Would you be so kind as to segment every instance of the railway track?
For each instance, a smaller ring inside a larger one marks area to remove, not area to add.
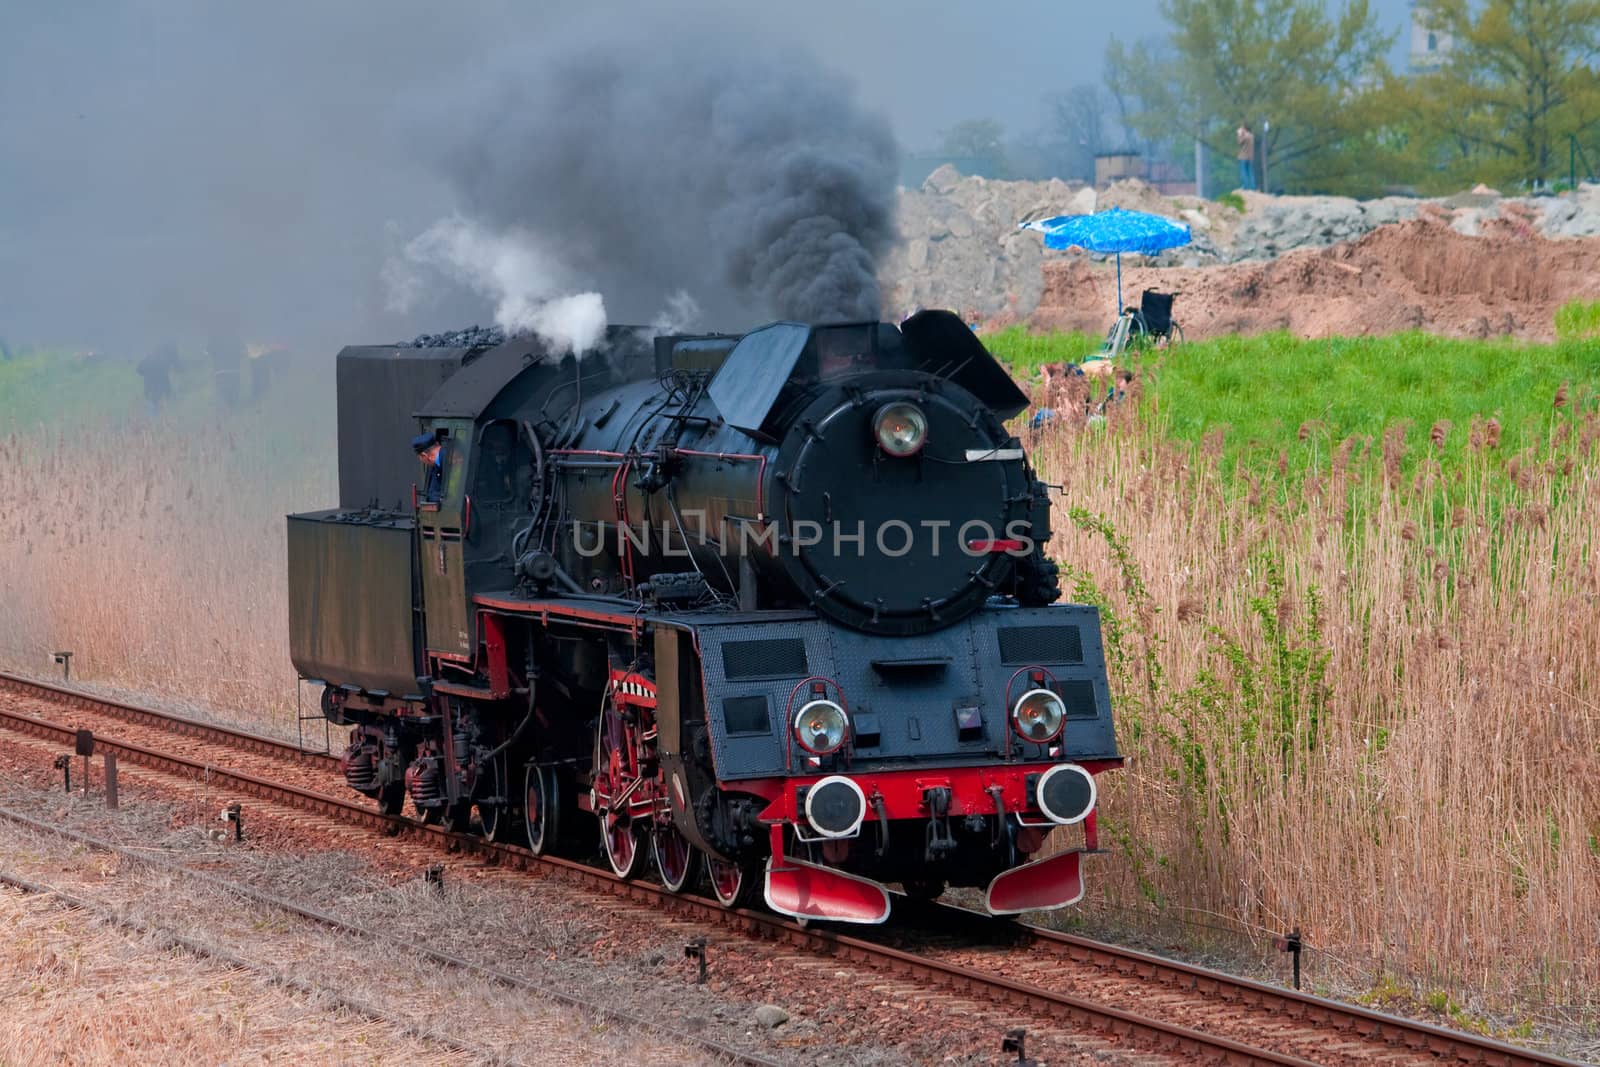
[[[714,901],[612,876],[609,871],[381,813],[371,804],[322,792],[304,777],[309,772],[331,788],[343,787],[333,758],[269,738],[100,698],[78,691],[0,673],[0,692],[26,698],[30,711],[0,707],[0,728],[70,747],[81,724],[95,722],[97,751],[112,750],[121,760],[180,778],[203,778],[213,786],[389,835],[419,839],[450,852],[476,854],[489,863],[543,873],[696,921],[717,923],[745,934],[814,952],[974,1000],[1011,1007],[1052,1027],[1104,1035],[1176,1060],[1251,1065],[1463,1063],[1509,1067],[1571,1065],[1574,1061],[1025,924],[1004,924],[952,908],[934,905],[940,926],[1009,931],[983,945],[919,947],[915,935],[905,940],[910,950],[889,943],[900,936],[893,930],[856,935],[804,926],[766,913],[724,910]],[[71,710],[70,723],[38,713],[40,705]],[[116,739],[100,731],[119,723]],[[122,732],[137,733],[140,741],[122,740]],[[279,780],[287,768],[296,783]]]
[[[209,871],[123,847],[117,843],[56,826],[0,806],[0,819],[95,850],[116,855],[122,860],[142,868],[169,873],[226,891],[236,898],[270,908],[370,944],[388,946],[400,952],[416,955],[436,964],[524,992],[537,999],[557,1002],[637,1029],[656,1033],[687,1046],[698,1046],[729,1063],[749,1067],[779,1067],[778,1061],[662,1025],[659,1021],[604,1006],[551,988],[548,983],[535,983],[504,970],[479,964],[462,956],[352,922],[325,911],[230,880]],[[291,978],[301,992],[328,997],[354,1011],[395,1025],[404,1032],[479,1055],[484,1062],[497,1062],[499,1057],[461,1039],[418,1028],[408,1020],[397,1020],[360,1002],[352,1002],[324,986]],[[0,882],[33,893],[54,896],[69,906],[91,911],[142,934],[163,933],[52,887],[34,883],[0,870]],[[203,956],[217,956],[216,948],[167,934],[174,944]],[[260,973],[262,967],[235,958],[222,961]],[[282,975],[268,974],[279,981]]]
[[[136,742],[141,738],[158,738],[176,754],[200,756],[208,749],[226,749],[236,763],[239,754],[324,773],[339,773],[339,762],[332,754],[303,749],[289,742],[203,720],[180,716],[89,694],[83,691],[0,672],[0,692],[20,699],[21,711],[31,705],[70,720],[63,724],[94,730],[97,734],[107,727],[116,727],[119,740]],[[173,738],[185,739],[189,744],[177,742]]]

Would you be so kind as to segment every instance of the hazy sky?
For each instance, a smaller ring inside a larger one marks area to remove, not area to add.
[[[84,343],[125,350],[146,348],[160,338],[232,329],[252,338],[404,335],[416,325],[385,311],[379,267],[395,247],[456,206],[412,119],[503,51],[581,26],[596,41],[647,11],[681,13],[688,25],[732,18],[781,43],[808,49],[855,88],[859,104],[886,117],[904,148],[936,146],[939,132],[962,118],[994,115],[1019,132],[1039,127],[1049,94],[1100,76],[1104,44],[1113,31],[1134,39],[1160,30],[1156,0],[986,0],[805,0],[691,0],[674,4],[490,0],[452,5],[405,0],[217,5],[208,0],[8,1],[0,7],[0,336],[21,343]],[[1406,0],[1382,0],[1379,11],[1394,29],[1403,21]],[[718,63],[718,43],[707,40],[705,62]]]

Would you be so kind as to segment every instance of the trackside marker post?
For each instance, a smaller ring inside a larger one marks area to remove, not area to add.
[[[708,975],[708,954],[707,950],[708,942],[706,937],[697,937],[690,941],[685,948],[685,958],[696,959],[698,963],[696,983],[704,985],[707,981]]]
[[[1301,953],[1303,946],[1303,940],[1300,928],[1296,926],[1291,932],[1274,940],[1277,950],[1292,953],[1293,988],[1297,990],[1301,989]]]
[[[84,796],[88,795],[90,785],[89,760],[94,753],[95,747],[95,741],[92,731],[87,729],[80,729],[76,732],[75,743],[75,751],[83,759],[83,788]]]
[[[1001,1053],[1014,1053],[1016,1057],[1015,1063],[1020,1067],[1036,1067],[1037,1061],[1026,1057],[1026,1028],[1016,1028],[1007,1031],[1002,1038]]]
[[[222,810],[219,817],[221,821],[232,824],[233,830],[233,838],[235,842],[242,842],[243,836],[242,805],[238,802],[232,802]]]

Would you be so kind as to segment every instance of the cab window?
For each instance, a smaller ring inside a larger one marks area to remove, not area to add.
[[[485,426],[480,437],[472,493],[475,503],[496,504],[511,510],[526,510],[529,505],[532,477],[531,455],[520,440],[514,422],[498,421]]]

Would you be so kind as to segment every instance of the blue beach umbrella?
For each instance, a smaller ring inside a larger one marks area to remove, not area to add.
[[[1043,234],[1046,247],[1057,249],[1080,247],[1099,253],[1115,253],[1117,257],[1117,312],[1123,307],[1120,256],[1124,252],[1136,252],[1149,255],[1188,244],[1192,237],[1187,225],[1156,214],[1112,208],[1105,211],[1084,215],[1064,215],[1020,224],[1020,228],[1038,230]]]

